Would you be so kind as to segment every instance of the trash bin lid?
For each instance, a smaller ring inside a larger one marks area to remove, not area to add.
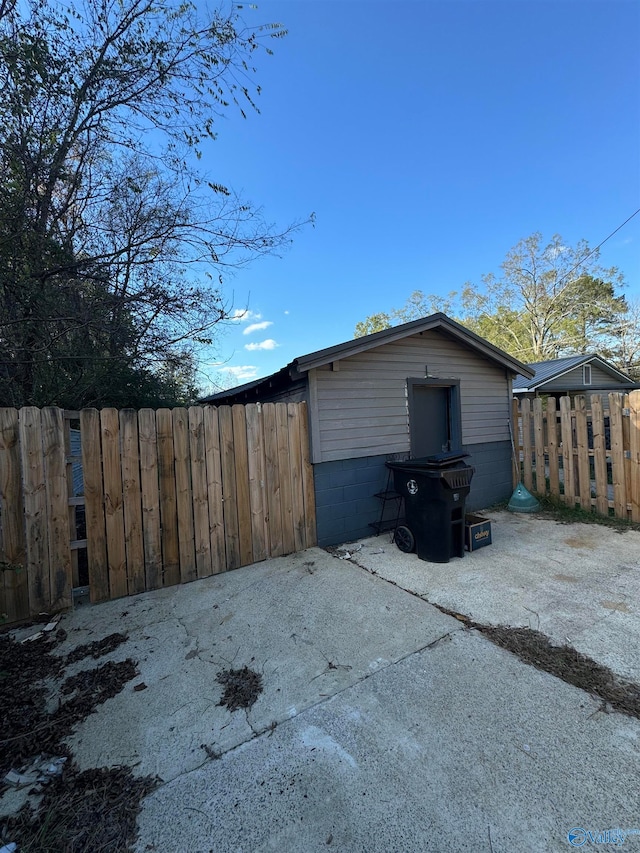
[[[391,469],[403,470],[407,471],[414,470],[427,472],[430,471],[439,471],[444,468],[460,463],[463,459],[468,458],[470,454],[462,450],[445,452],[429,456],[410,459],[404,461],[386,462],[386,466]]]
[[[427,463],[436,464],[440,466],[449,465],[469,456],[470,454],[461,450],[457,450],[455,451],[446,451],[441,453],[428,456],[423,458]]]

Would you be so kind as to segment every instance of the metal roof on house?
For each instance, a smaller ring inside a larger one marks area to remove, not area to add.
[[[440,331],[503,367],[512,373],[524,376],[533,376],[533,372],[529,367],[440,312],[424,318],[399,325],[368,335],[354,339],[295,358],[290,364],[271,375],[200,399],[202,403],[215,402],[227,397],[262,387],[283,387],[300,378],[310,370],[409,336],[432,330]]]
[[[632,386],[637,385],[628,376],[598,355],[593,354],[580,354],[552,360],[529,364],[528,367],[535,373],[531,379],[522,374],[518,374],[513,381],[513,393],[521,393],[534,391],[549,382],[556,379],[582,365],[587,363],[594,364],[610,374],[617,384]]]

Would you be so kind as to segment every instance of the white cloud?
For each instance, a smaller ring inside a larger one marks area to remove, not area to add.
[[[259,343],[252,343],[246,344],[244,348],[248,351],[268,350],[272,350],[279,346],[275,340],[271,339],[267,339]]]
[[[256,366],[248,365],[242,365],[238,366],[229,366],[221,367],[219,372],[227,374],[237,383],[247,382],[257,378],[257,374],[258,370]]]
[[[235,309],[229,317],[229,320],[236,322],[245,322],[261,320],[263,316],[259,313],[255,313],[247,309]]]
[[[261,331],[274,324],[270,321],[261,321],[263,322],[253,323],[248,326],[243,330],[243,334],[246,335],[252,334],[252,333],[257,331]]]

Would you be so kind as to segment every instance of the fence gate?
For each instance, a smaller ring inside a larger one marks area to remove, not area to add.
[[[278,403],[151,410],[86,409],[76,413],[54,408],[0,409],[0,621],[11,622],[71,607],[74,589],[88,584],[92,601],[96,602],[193,580],[316,545],[314,486],[310,461],[306,403]]]

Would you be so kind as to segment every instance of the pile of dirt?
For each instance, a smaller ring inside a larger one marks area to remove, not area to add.
[[[217,674],[216,680],[226,688],[218,705],[227,707],[231,711],[250,708],[263,690],[262,676],[245,666],[240,669],[232,669],[224,670]]]
[[[96,659],[112,651],[128,638],[122,634],[112,634],[98,641],[77,647],[64,657],[55,653],[55,649],[67,636],[61,629],[54,636],[44,635],[31,642],[19,643],[8,634],[0,636],[0,687],[3,721],[0,739],[0,795],[9,787],[4,780],[9,770],[20,771],[43,757],[68,757],[61,774],[48,782],[41,800],[35,808],[28,804],[0,825],[0,843],[16,842],[22,852],[68,851],[72,853],[121,852],[128,850],[136,835],[136,818],[141,800],[158,782],[151,778],[134,779],[129,768],[96,769],[79,772],[64,741],[78,724],[106,700],[118,694],[137,673],[136,661],[107,662],[93,669],[85,669],[64,680],[65,669],[71,664],[86,658]],[[70,696],[52,711],[47,710],[48,695]]]

